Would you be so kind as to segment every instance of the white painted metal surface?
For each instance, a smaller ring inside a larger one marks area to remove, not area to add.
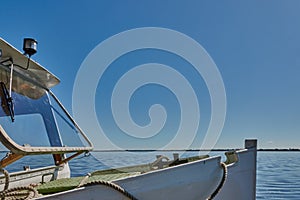
[[[214,157],[199,161],[159,170],[154,171],[133,177],[128,178],[115,181],[113,181],[138,199],[147,200],[159,199],[163,200],[168,199],[205,199],[216,189],[221,179],[223,171],[220,165],[220,157]],[[69,192],[59,194],[43,198],[41,199],[62,199],[66,200],[83,199],[94,199],[97,197],[100,199],[123,199],[124,195],[118,198],[119,194],[118,194],[110,188],[106,186],[94,185],[96,186],[89,186],[84,188],[76,189]]]
[[[248,149],[238,151],[236,154],[238,158],[238,162],[228,165],[228,174],[227,179],[224,186],[220,192],[216,197],[215,200],[237,199],[246,200],[252,200],[256,199],[256,167],[257,147],[256,140],[247,140],[245,146]]]
[[[9,184],[9,188],[12,188],[22,186],[27,186],[33,184],[38,184],[42,182],[48,182],[52,180],[63,178],[69,178],[70,176],[70,169],[68,163],[64,164],[60,165],[62,166],[52,166],[40,168],[24,171],[15,172],[10,174],[9,180],[10,180]],[[1,174],[0,179],[0,188],[1,192],[4,188],[5,182],[5,176]]]
[[[223,172],[220,163],[220,157],[213,157],[198,161],[139,175],[137,176],[115,181],[119,185],[139,200],[164,200],[168,199],[177,200],[205,200],[211,195],[220,183]],[[254,200],[256,193],[256,141],[246,141],[247,149],[236,151],[234,156],[239,159],[237,161],[228,165],[228,174],[224,185],[215,199],[220,200],[231,200],[235,199],[244,200]],[[124,195],[120,195],[121,193],[106,186],[100,185],[94,185],[76,189],[70,191],[44,197],[39,199],[55,200],[53,199],[70,200],[83,199],[87,200],[92,199],[115,200],[128,199]]]

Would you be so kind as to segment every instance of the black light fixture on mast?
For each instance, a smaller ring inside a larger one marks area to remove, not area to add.
[[[23,48],[24,52],[24,54],[28,55],[30,57],[36,53],[37,51],[37,41],[35,39],[29,38],[24,38]]]
[[[26,69],[28,69],[29,65],[29,61],[31,56],[35,54],[37,51],[37,41],[35,39],[29,38],[24,38],[23,46],[24,54],[24,55],[28,55],[28,60]]]

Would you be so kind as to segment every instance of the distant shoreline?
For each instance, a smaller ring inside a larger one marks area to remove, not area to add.
[[[167,152],[178,151],[187,151],[191,152],[200,151],[230,151],[241,150],[239,149],[213,149],[209,150],[203,149],[188,149],[186,150],[182,149],[158,150],[150,149],[144,150],[135,149],[131,150],[94,150],[91,152],[146,152],[163,151]],[[261,149],[257,149],[257,151],[274,152],[300,152],[300,149],[295,149],[291,148],[287,149],[277,149],[279,148],[271,149],[267,149],[259,148]]]
[[[296,149],[290,148],[292,149],[259,149],[256,151],[300,151],[300,149]]]
[[[167,152],[196,152],[201,151],[205,152],[209,151],[218,152],[223,152],[230,151],[243,150],[241,149],[214,149],[210,150],[200,149],[186,149],[188,150],[180,149],[161,150],[157,150],[151,149],[143,150],[135,149],[131,150],[127,149],[129,150],[94,150],[90,152],[152,152],[156,151]],[[261,148],[256,150],[259,152],[300,152],[300,149],[288,148],[290,149],[281,149],[277,148],[273,149],[267,149]],[[0,153],[7,153],[10,151],[1,151],[0,149]]]

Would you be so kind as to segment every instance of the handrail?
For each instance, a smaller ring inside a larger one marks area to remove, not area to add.
[[[92,147],[36,147],[26,146],[22,146],[13,141],[6,132],[0,124],[0,140],[6,148],[8,148],[12,153],[20,155],[31,155],[50,154],[60,154],[76,152],[86,152],[90,151],[94,148]]]

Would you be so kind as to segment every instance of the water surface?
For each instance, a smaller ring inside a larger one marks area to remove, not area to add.
[[[260,200],[264,199],[273,200],[300,200],[300,152],[276,152],[258,152],[257,161],[257,199]],[[125,166],[139,164],[149,163],[154,161],[157,154],[165,155],[170,158],[173,158],[172,152],[133,152],[135,153],[127,152],[94,152],[89,156],[81,156],[71,161],[70,164],[72,176],[83,176],[90,172],[101,169],[105,169],[110,166],[115,167]],[[23,166],[29,166],[32,168],[52,164],[53,160],[51,155],[47,155],[43,156],[37,156],[25,157],[13,164],[7,167],[10,172],[18,170],[22,170]],[[182,157],[199,155],[199,152],[187,152],[182,155]],[[211,152],[210,155],[222,155],[224,152]],[[225,159],[223,155],[222,157],[223,161]],[[175,152],[181,154],[183,152]]]

